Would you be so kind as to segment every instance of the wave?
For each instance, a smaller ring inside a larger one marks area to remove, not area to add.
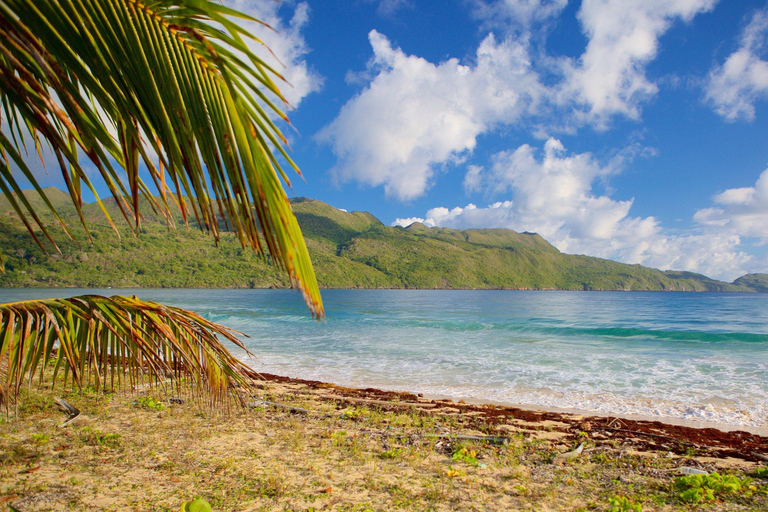
[[[553,334],[564,337],[575,336],[620,338],[646,338],[668,341],[715,343],[733,342],[762,343],[768,342],[768,335],[745,332],[711,332],[684,330],[664,330],[614,327],[606,328],[560,327],[550,327],[536,330],[545,334]]]
[[[387,328],[418,328],[427,330],[432,329],[450,332],[465,332],[470,333],[486,331],[500,331],[512,334],[538,335],[544,337],[573,338],[571,337],[637,339],[649,339],[667,341],[718,343],[738,342],[743,343],[768,343],[768,334],[749,332],[719,331],[706,331],[686,329],[647,329],[639,327],[590,327],[559,325],[547,325],[534,319],[515,322],[447,320],[388,318],[374,318],[361,319],[366,323],[377,324]],[[288,321],[290,320],[275,319],[279,321]],[[361,318],[354,321],[360,322]]]

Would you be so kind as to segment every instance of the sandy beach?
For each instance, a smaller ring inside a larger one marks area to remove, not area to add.
[[[33,389],[21,397],[18,418],[0,422],[0,510],[38,511],[49,510],[178,510],[182,502],[198,497],[208,500],[215,511],[302,510],[378,511],[391,510],[759,510],[768,509],[768,480],[759,477],[768,449],[768,437],[745,432],[695,428],[657,422],[459,402],[375,389],[352,389],[319,382],[263,374],[262,395],[249,398],[250,408],[214,412],[154,389],[138,395],[51,392]],[[701,507],[682,499],[675,483],[682,470],[732,475],[741,483],[738,491],[717,493]],[[63,396],[83,413],[66,427],[59,427],[66,417],[56,407],[51,396]],[[581,453],[569,459],[563,456],[581,445]]]

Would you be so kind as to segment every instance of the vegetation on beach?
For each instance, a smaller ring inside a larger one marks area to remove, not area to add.
[[[202,409],[192,402],[171,401],[160,389],[145,390],[133,399],[122,394],[107,394],[91,390],[63,395],[84,413],[67,427],[56,427],[65,417],[54,406],[49,392],[25,390],[17,419],[0,421],[0,500],[25,512],[48,510],[133,510],[178,511],[181,504],[202,497],[216,512],[278,510],[307,511],[329,510],[348,511],[550,510],[632,512],[637,511],[759,511],[768,508],[768,480],[756,474],[765,468],[752,463],[682,452],[656,451],[640,448],[632,437],[606,439],[589,432],[571,432],[552,423],[509,422],[502,430],[487,425],[477,416],[459,413],[448,404],[440,407],[405,408],[396,404],[356,404],[331,396],[333,389],[312,391],[300,384],[268,385],[259,397],[308,410],[305,415],[259,402],[260,407],[223,414]],[[507,444],[457,439],[450,434],[504,435]],[[583,454],[560,465],[553,463],[554,457],[584,442]],[[710,474],[703,477],[679,477],[681,467],[705,468]],[[689,489],[704,489],[698,504],[689,497]],[[138,406],[134,403],[164,403],[164,409]]]
[[[767,291],[765,275],[744,276],[732,284],[713,280],[699,274],[658,270],[637,265],[629,265],[592,257],[563,254],[538,235],[501,229],[467,230],[431,228],[418,224],[405,228],[386,226],[370,214],[361,212],[344,212],[322,202],[300,198],[292,200],[292,206],[306,239],[320,286],[336,288],[454,288],[509,289],[746,291]],[[215,287],[260,288],[289,286],[289,280],[264,259],[241,247],[234,234],[222,230],[219,248],[209,238],[194,230],[188,231],[180,225],[171,231],[159,216],[145,215],[140,237],[125,236],[119,241],[101,218],[96,205],[85,205],[83,209],[92,231],[92,243],[87,245],[61,240],[62,254],[45,255],[7,212],[9,207],[0,200],[0,246],[16,248],[6,255],[7,274],[0,276],[0,286],[11,287],[51,286],[108,287]],[[62,192],[51,188],[49,195],[65,217],[75,215]],[[110,202],[105,202],[110,212],[116,207]],[[126,233],[128,227],[117,225]]]
[[[219,338],[247,351],[234,331],[209,321],[194,313],[182,309],[127,297],[80,296],[71,298],[28,301],[0,304],[0,403],[8,409],[23,387],[35,378],[38,382],[61,375],[65,385],[69,380],[79,388],[93,386],[97,389],[112,389],[153,384],[171,379],[186,379],[186,384],[195,396],[204,397],[209,405],[216,406],[234,400],[242,402],[238,389],[248,389],[254,372],[240,360],[232,356]],[[49,374],[46,369],[49,365],[53,368]]]

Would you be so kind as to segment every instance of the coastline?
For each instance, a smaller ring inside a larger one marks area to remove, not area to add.
[[[687,427],[699,429],[714,429],[726,432],[742,431],[768,438],[768,426],[763,427],[759,426],[741,425],[663,416],[655,416],[626,413],[611,413],[574,408],[568,408],[509,402],[503,402],[464,397],[460,398],[433,394],[424,394],[424,397],[434,400],[457,400],[476,405],[492,405],[523,410],[598,418],[610,418],[646,422],[658,422],[674,426]]]
[[[764,429],[768,424],[768,412],[759,393],[747,394],[748,400],[739,401],[741,396],[740,392],[752,390],[751,383],[760,380],[758,370],[765,367],[765,354],[754,352],[765,346],[767,335],[750,335],[761,344],[748,343],[752,338],[739,345],[747,348],[754,347],[752,360],[745,356],[732,362],[728,360],[729,368],[738,367],[738,363],[758,362],[757,367],[751,371],[757,376],[743,386],[729,383],[727,372],[721,372],[720,378],[714,377],[704,381],[705,375],[687,371],[681,363],[673,368],[675,379],[666,381],[666,389],[671,392],[675,390],[677,375],[682,379],[681,389],[690,391],[681,400],[665,402],[665,390],[633,394],[631,389],[626,386],[614,394],[613,376],[594,379],[597,384],[580,386],[582,382],[591,383],[588,362],[577,360],[582,365],[573,367],[583,370],[565,378],[555,377],[551,387],[540,379],[528,385],[524,380],[511,380],[516,383],[523,382],[521,391],[510,385],[509,389],[501,385],[490,386],[486,385],[471,386],[472,381],[484,367],[476,365],[465,372],[468,377],[455,377],[449,374],[433,376],[428,379],[400,379],[397,372],[401,365],[392,363],[404,354],[408,354],[408,331],[411,327],[426,325],[430,342],[424,345],[430,350],[434,350],[453,364],[477,353],[468,345],[448,345],[448,350],[440,345],[441,339],[448,339],[457,344],[471,339],[477,331],[483,336],[483,344],[490,346],[498,339],[503,341],[507,337],[528,341],[530,326],[524,321],[515,323],[510,321],[508,330],[504,310],[483,323],[475,324],[474,310],[456,322],[432,323],[447,307],[420,312],[416,321],[406,315],[400,315],[392,325],[401,331],[393,330],[394,334],[381,330],[388,328],[389,316],[386,321],[367,323],[359,322],[367,311],[368,297],[373,297],[377,308],[383,311],[394,301],[410,300],[423,301],[422,296],[429,296],[430,292],[407,291],[367,292],[338,294],[328,293],[327,304],[342,312],[339,302],[349,296],[361,299],[361,305],[351,311],[355,311],[354,321],[330,317],[327,323],[316,329],[317,325],[304,315],[303,304],[296,302],[297,297],[286,291],[271,293],[264,291],[238,291],[222,292],[218,302],[214,301],[213,292],[203,300],[199,300],[200,295],[194,291],[160,290],[154,289],[141,293],[137,289],[136,294],[151,297],[160,302],[181,301],[181,305],[208,315],[213,319],[224,323],[229,322],[243,332],[249,332],[250,328],[261,329],[258,325],[262,314],[274,315],[276,319],[290,321],[289,325],[277,322],[267,337],[260,339],[259,330],[253,332],[256,339],[260,344],[257,353],[269,348],[270,338],[280,336],[280,326],[291,329],[298,329],[298,339],[320,343],[326,337],[333,335],[330,339],[351,340],[340,344],[341,350],[354,350],[356,355],[358,344],[362,343],[362,353],[368,357],[364,361],[371,366],[371,372],[366,372],[365,365],[359,368],[359,378],[354,378],[354,365],[348,365],[352,372],[347,376],[346,366],[331,364],[327,371],[313,371],[313,356],[326,357],[322,351],[305,354],[302,365],[296,366],[280,363],[280,358],[267,364],[253,363],[255,367],[270,372],[314,379],[352,387],[374,386],[382,389],[436,394],[428,396],[437,399],[450,398],[471,403],[486,403],[519,408],[557,412],[576,413],[587,416],[618,416],[629,419],[652,421],[704,428],[717,428],[721,430],[740,430],[767,435]],[[701,366],[724,364],[716,358],[719,349],[727,358],[730,353],[717,348],[729,346],[720,344],[717,333],[710,335],[711,329],[704,328],[693,337],[697,340],[701,337],[706,343],[691,344],[685,335],[691,326],[682,325],[678,331],[675,326],[653,325],[638,333],[629,328],[615,334],[611,329],[617,322],[608,322],[607,326],[597,321],[593,322],[580,318],[580,324],[572,325],[565,320],[565,326],[575,329],[550,329],[546,322],[541,322],[541,335],[538,330],[532,340],[556,338],[568,342],[573,335],[589,341],[594,337],[604,337],[610,342],[616,339],[623,343],[640,347],[640,343],[634,340],[646,337],[653,342],[646,345],[654,348],[667,346],[666,338],[672,337],[674,346],[680,345],[687,349],[686,353],[677,358],[682,361],[691,354],[702,352]],[[608,305],[620,300],[645,302],[654,300],[677,303],[674,297],[651,294],[636,294],[632,297],[625,295],[577,294],[573,295],[557,292],[550,295],[567,304],[589,300]],[[229,304],[251,294],[255,299],[246,302],[267,305],[266,311],[256,310],[247,304],[243,306],[244,310],[233,310]],[[394,348],[400,350],[388,359],[373,358],[374,351],[389,347],[386,342],[403,338],[401,345],[391,344]],[[655,360],[636,367],[631,365],[617,374],[616,380],[633,375],[636,370],[641,377],[645,368],[654,368]],[[505,296],[513,301],[510,307],[517,303],[545,297],[541,294],[535,297],[517,292],[507,292]],[[728,297],[722,296],[698,298],[686,293],[687,297],[679,297],[681,303],[698,300],[725,303]],[[714,409],[707,407],[706,396],[734,397],[732,402],[723,404],[715,402]],[[527,350],[527,357],[517,359],[523,361],[531,361],[530,356],[537,354],[534,343],[522,343],[520,350]],[[496,295],[485,292],[464,292],[468,297],[478,295],[484,300],[497,301]],[[744,297],[739,301],[764,307],[764,297]],[[703,395],[701,400],[695,399],[700,385],[710,385],[715,391]],[[457,300],[462,292],[433,294],[445,297],[445,302],[449,304]],[[489,357],[475,355],[476,362],[497,361],[491,357],[503,352],[503,348],[490,353]],[[9,294],[21,297],[46,294],[32,290],[20,290],[17,295],[11,290]],[[555,375],[560,375],[563,364],[558,363],[543,367]],[[520,364],[501,376],[509,380],[517,378],[515,372],[520,372]],[[81,292],[58,289],[49,290],[50,295],[66,295]],[[612,361],[613,353],[606,342],[606,353],[612,354],[598,361]],[[387,370],[376,373],[375,365],[385,363]],[[728,336],[727,341],[738,340],[740,332]],[[297,341],[292,350],[303,350],[302,342]],[[423,349],[418,355],[430,358],[430,352]],[[373,325],[365,330],[352,330],[358,326]],[[568,381],[578,383],[574,388],[566,388]],[[451,346],[462,346],[462,350],[451,352]],[[495,328],[497,324],[503,327],[497,336]],[[422,366],[405,364],[411,370]],[[752,330],[748,327],[744,327],[746,337]],[[764,380],[756,389],[765,389]],[[108,290],[112,292],[128,294],[127,291]],[[651,371],[649,382],[657,375]],[[504,384],[505,380],[497,378],[497,383]],[[732,330],[737,331],[741,328],[737,325]],[[608,364],[601,362],[601,369]],[[367,378],[372,372],[375,378]],[[647,396],[659,398],[653,401]],[[735,380],[741,384],[746,380]],[[499,295],[498,300],[506,300]],[[629,327],[635,327],[631,321]],[[562,327],[558,322],[556,328]]]
[[[768,428],[735,426],[670,418],[658,418],[629,415],[611,415],[572,409],[548,408],[522,404],[505,404],[473,399],[466,400],[398,391],[390,391],[373,388],[350,388],[326,382],[289,377],[259,372],[267,384],[287,385],[292,388],[305,388],[313,392],[322,399],[345,403],[380,407],[390,410],[428,410],[439,413],[443,409],[446,414],[467,415],[480,420],[492,431],[500,434],[509,429],[509,423],[527,425],[524,429],[556,431],[567,435],[582,432],[626,439],[631,438],[642,445],[646,450],[681,452],[691,448],[704,451],[714,458],[730,458],[753,462],[768,462]]]

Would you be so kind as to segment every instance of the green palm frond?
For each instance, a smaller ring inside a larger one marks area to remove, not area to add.
[[[44,380],[47,366],[53,366],[53,382],[59,376],[79,387],[91,386],[97,389],[136,389],[139,385],[152,386],[171,381],[179,385],[182,377],[186,378],[185,388],[215,407],[232,399],[242,402],[243,397],[234,390],[251,388],[250,379],[257,375],[229,352],[217,337],[225,339],[247,352],[235,332],[182,309],[126,297],[115,296],[110,298],[90,295],[61,299],[37,300],[0,305],[0,385],[0,403],[8,404],[18,393],[22,385]]]
[[[123,215],[138,233],[141,224],[140,199],[144,199],[173,226],[170,204],[177,203],[185,222],[192,217],[218,241],[220,219],[229,224],[243,245],[269,254],[272,261],[286,270],[294,286],[301,290],[313,314],[322,318],[323,308],[309,254],[281,183],[290,184],[278,161],[278,156],[299,172],[285,151],[286,141],[272,120],[273,116],[288,120],[271,98],[284,102],[276,85],[283,78],[248,48],[246,41],[254,38],[238,24],[238,20],[258,21],[214,2],[201,0],[0,0],[0,145],[5,159],[0,160],[0,188],[39,245],[57,247],[47,227],[22,193],[11,168],[11,160],[41,196],[59,224],[69,232],[24,160],[31,153],[39,153],[45,144],[55,156],[85,231],[88,227],[82,211],[82,190],[89,189],[97,197],[95,186],[78,157],[83,154],[112,195]],[[141,176],[147,176],[161,194],[156,198]],[[110,222],[108,210],[98,201]]]

